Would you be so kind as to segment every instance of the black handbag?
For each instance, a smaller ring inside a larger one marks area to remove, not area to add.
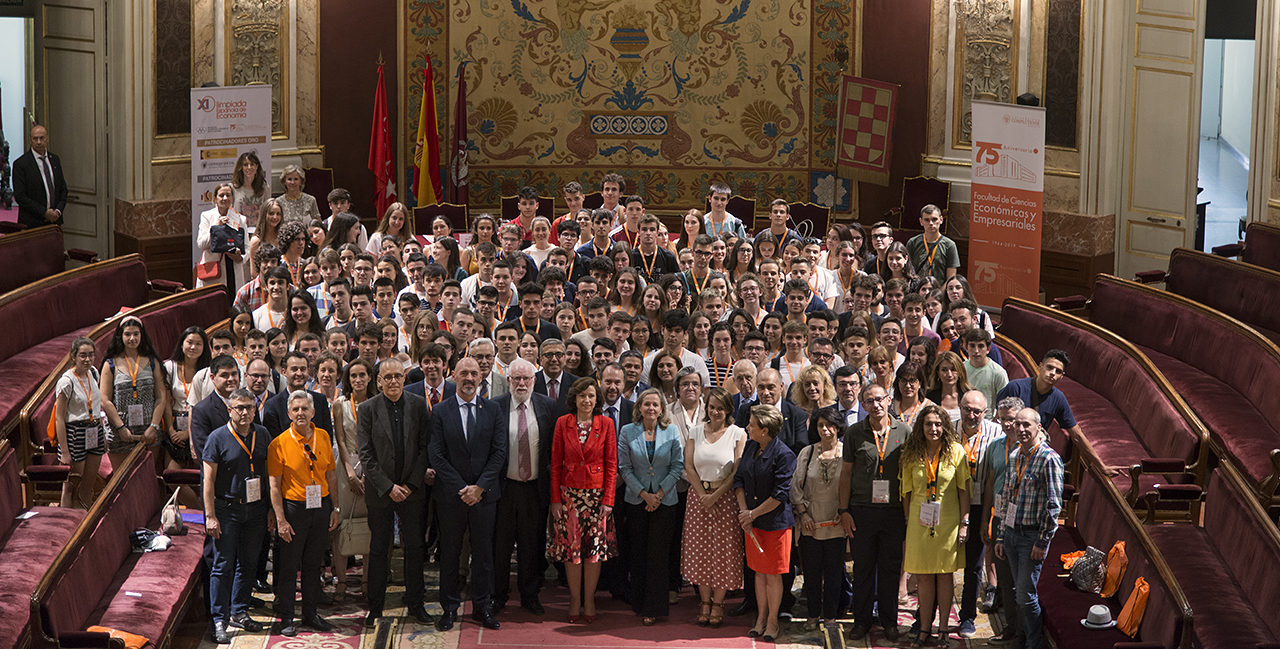
[[[244,250],[244,231],[227,225],[215,225],[210,228],[210,251],[214,253],[223,253]]]

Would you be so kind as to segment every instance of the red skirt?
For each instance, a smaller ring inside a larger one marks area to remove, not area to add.
[[[745,548],[747,564],[750,569],[760,574],[783,574],[790,571],[790,554],[792,542],[792,528],[773,531],[768,531],[752,528],[750,532],[745,533]]]

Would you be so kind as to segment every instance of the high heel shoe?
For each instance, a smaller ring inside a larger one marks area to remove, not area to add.
[[[570,614],[567,617],[567,623],[571,624],[575,624],[579,621],[580,615]]]
[[[747,636],[751,638],[757,638],[762,635],[762,631],[758,630],[754,627],[748,631]]]
[[[700,605],[700,611],[696,619],[697,626],[704,627],[709,626],[709,616],[711,605],[711,601],[702,601]]]
[[[776,643],[776,637],[780,635],[780,631],[776,628],[771,634],[768,630],[767,626],[765,632],[761,637],[761,640],[768,643]]]
[[[708,626],[712,628],[718,628],[723,624],[724,611],[724,607],[723,603],[717,603],[713,602],[710,606],[710,612],[708,616]]]

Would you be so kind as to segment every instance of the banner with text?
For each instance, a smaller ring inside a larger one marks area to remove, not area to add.
[[[1045,125],[1043,108],[981,101],[972,101],[972,135],[973,147],[968,279],[979,304],[998,307],[1010,295],[1035,301],[1038,297],[1041,254]]]
[[[271,185],[272,121],[272,88],[268,85],[191,88],[191,190],[192,212],[192,264],[199,263],[201,254],[196,244],[202,213],[214,207],[214,191],[220,183],[232,183],[237,161],[242,154],[252,151],[256,153],[266,178],[267,186]],[[244,215],[255,219],[257,215]],[[246,231],[246,244],[250,233]],[[245,179],[247,185],[253,179]]]

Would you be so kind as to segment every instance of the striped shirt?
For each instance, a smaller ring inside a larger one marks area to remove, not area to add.
[[[970,469],[975,486],[970,493],[970,505],[977,505],[982,504],[983,486],[986,473],[986,458],[991,441],[999,437],[1004,437],[1003,428],[998,424],[984,418],[979,425],[979,430],[971,435],[963,429],[962,424],[956,422],[956,426],[960,431],[960,435],[964,438],[963,445],[970,462]]]
[[[1006,463],[1006,478],[1003,491],[1005,507],[1012,507],[1013,516],[1004,516],[997,541],[1002,541],[1007,528],[1037,529],[1039,534],[1036,546],[1046,550],[1057,528],[1057,517],[1062,508],[1062,496],[1064,469],[1060,456],[1042,440],[1031,452],[1029,456],[1022,456],[1021,447],[1016,448],[1010,453]]]

